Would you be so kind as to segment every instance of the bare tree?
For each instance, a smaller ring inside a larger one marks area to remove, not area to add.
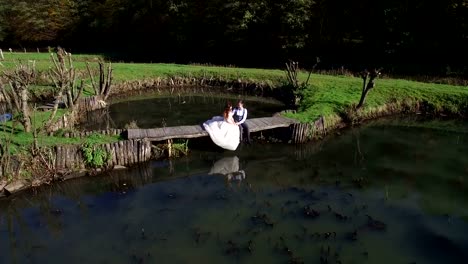
[[[356,109],[359,109],[364,105],[366,97],[368,93],[371,89],[375,87],[375,80],[381,73],[381,69],[375,69],[371,71],[366,70],[361,73],[361,77],[363,80],[363,85],[361,97]]]
[[[15,69],[10,71],[4,71],[4,76],[11,87],[7,88],[5,86],[0,84],[0,87],[2,94],[9,105],[19,116],[19,122],[23,125],[25,132],[31,132],[31,124],[30,109],[28,104],[29,94],[29,86],[32,84],[36,77],[35,62],[33,61],[26,64],[20,63],[16,65]]]
[[[58,48],[56,55],[51,54],[51,59],[55,67],[49,70],[49,74],[51,78],[54,83],[55,89],[55,95],[56,93],[54,104],[53,111],[48,120],[47,125],[48,126],[51,124],[57,112],[58,107],[65,94],[65,98],[64,102],[67,108],[69,108],[73,111],[77,101],[80,97],[82,93],[83,89],[83,80],[78,87],[76,84],[76,70],[73,65],[72,56],[70,53],[66,53],[62,48]]]
[[[287,77],[289,84],[293,86],[295,89],[299,88],[299,82],[297,77],[299,70],[299,63],[294,61],[290,61],[284,65],[286,65],[286,71]]]
[[[9,94],[5,88],[5,83],[7,83],[6,77],[5,79],[3,75],[2,77],[4,78],[0,78],[0,91],[1,95],[6,103],[7,105],[7,109],[12,110],[13,110],[13,104],[12,99],[9,95]]]
[[[97,85],[94,78],[94,74],[93,74],[88,62],[86,64],[89,76],[90,76],[92,86],[96,95],[98,96],[102,96],[102,100],[106,101],[110,93],[111,89],[112,79],[113,79],[112,74],[113,71],[110,63],[106,67],[102,61],[99,61],[99,82]]]
[[[314,71],[320,61],[320,60],[317,56],[316,61],[316,62],[309,71],[309,73],[306,81],[301,83],[298,79],[298,74],[300,70],[299,67],[299,63],[291,60],[287,63],[286,64],[286,73],[289,84],[291,85],[293,89],[294,99],[294,105],[298,105],[301,99],[301,97],[300,90],[303,89],[308,86],[312,72]]]

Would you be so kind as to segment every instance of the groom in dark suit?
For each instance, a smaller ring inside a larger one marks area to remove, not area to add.
[[[246,135],[247,144],[251,144],[250,133],[248,125],[245,122],[247,118],[247,109],[245,108],[242,100],[238,100],[237,107],[233,108],[233,116],[234,120],[239,127],[240,131],[240,139],[242,142],[244,131]]]

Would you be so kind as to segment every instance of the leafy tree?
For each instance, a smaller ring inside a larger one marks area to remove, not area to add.
[[[252,66],[269,66],[282,67],[284,60],[291,59],[301,61],[301,65],[312,65],[317,55],[322,58],[322,67],[344,66],[361,70],[371,64],[381,64],[388,68],[392,66],[409,72],[410,68],[420,71],[446,72],[447,65],[456,67],[450,71],[462,70],[468,57],[468,0],[437,0],[433,1],[417,0],[384,0],[380,1],[362,0],[184,0],[24,0],[15,1],[0,0],[0,45],[32,46],[36,45],[65,46],[75,51],[98,52],[107,52],[132,61],[206,62]]]

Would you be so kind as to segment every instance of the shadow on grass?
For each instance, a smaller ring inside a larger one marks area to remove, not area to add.
[[[12,134],[16,134],[15,135],[21,132],[24,130],[16,128],[16,126],[13,126],[9,124],[0,124],[0,132],[8,133]]]

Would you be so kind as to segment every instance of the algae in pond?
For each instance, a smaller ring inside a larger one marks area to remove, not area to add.
[[[11,262],[14,254],[25,261],[28,254],[35,259],[41,259],[53,253],[56,260],[73,262],[72,255],[79,254],[82,262],[108,261],[118,263],[132,261],[133,254],[136,261],[166,263],[200,261],[207,263],[250,263],[254,262],[275,263],[341,263],[412,263],[467,262],[468,228],[465,190],[453,181],[465,175],[466,156],[459,154],[460,146],[466,146],[467,138],[460,134],[460,139],[434,130],[424,131],[431,136],[421,137],[421,133],[393,127],[362,127],[359,134],[344,132],[339,136],[324,141],[320,147],[314,144],[299,146],[266,144],[244,149],[231,156],[221,153],[194,151],[190,156],[164,163],[159,162],[131,170],[112,172],[113,176],[78,180],[48,187],[35,196],[15,197],[13,213],[10,200],[0,205],[0,232],[6,232],[6,236],[0,236],[0,244],[7,244],[14,240],[17,246],[16,251],[2,251],[2,261]],[[55,223],[40,216],[45,213],[50,214],[51,207],[65,212],[57,216],[63,224],[53,238],[49,227]],[[242,170],[249,176],[231,185],[223,172]],[[121,195],[116,187],[119,182],[133,183],[131,192]],[[427,152],[424,161],[408,158],[421,151]],[[7,232],[6,217],[16,226],[15,232]],[[367,179],[361,189],[352,179]],[[365,158],[356,160],[357,138],[360,152]],[[30,244],[46,244],[39,250],[31,250]],[[393,143],[395,148],[387,152],[383,147]],[[94,206],[76,206],[77,202]],[[439,151],[428,151],[434,147]]]

